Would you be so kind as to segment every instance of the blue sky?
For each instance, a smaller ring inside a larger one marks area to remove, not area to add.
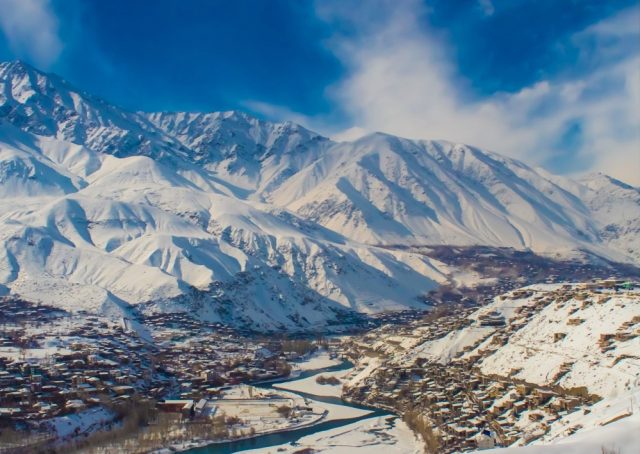
[[[466,142],[543,166],[559,174],[601,170],[640,185],[640,124],[636,101],[640,101],[640,15],[638,2],[623,0],[361,0],[237,0],[231,1],[199,0],[0,0],[0,60],[20,58],[42,69],[58,73],[78,86],[131,110],[191,110],[204,111],[244,109],[270,119],[290,119],[337,138],[352,138],[369,131],[380,130],[414,138],[433,138]]]

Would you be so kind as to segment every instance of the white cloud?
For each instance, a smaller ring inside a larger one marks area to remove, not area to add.
[[[310,129],[317,130],[325,129],[322,126],[314,127],[317,122],[312,118],[303,114],[293,111],[286,107],[256,100],[247,100],[242,103],[243,106],[252,112],[263,115],[271,120],[280,121],[292,121]]]
[[[478,0],[478,3],[481,8],[483,12],[486,16],[492,16],[495,12],[495,8],[492,2],[492,0]]]
[[[62,43],[58,35],[58,20],[51,7],[49,0],[0,0],[0,26],[13,52],[20,57],[31,60],[39,66],[45,68],[51,65],[58,57],[62,50]]]
[[[576,170],[602,171],[633,184],[640,185],[640,59],[635,51],[621,59],[599,66],[597,70],[573,80],[543,80],[516,93],[497,94],[486,99],[472,99],[461,89],[464,85],[447,55],[447,47],[425,28],[424,15],[428,12],[417,0],[395,1],[381,0],[372,8],[376,13],[368,17],[348,2],[317,2],[317,13],[322,19],[341,25],[348,24],[353,32],[332,37],[327,44],[347,68],[347,76],[329,90],[329,94],[350,117],[353,125],[361,130],[379,130],[406,137],[441,139],[464,142],[524,160],[533,165],[552,162],[556,159],[567,159],[567,155],[557,150],[561,138],[569,122],[580,121],[583,145],[570,156],[582,165],[573,165]],[[640,11],[637,7],[585,30],[575,40],[588,38],[591,43],[604,43],[596,49],[604,59],[612,49],[607,45],[611,32],[621,39],[639,39],[640,31],[628,26]]]
[[[604,37],[609,37],[628,36],[636,39],[640,33],[640,8],[635,7],[621,12],[611,18],[604,20],[589,27],[578,35],[584,36],[589,34]]]
[[[334,121],[328,116],[311,116],[296,112],[284,106],[269,103],[255,100],[243,101],[242,106],[255,114],[259,114],[273,121],[292,121],[312,131],[318,132],[328,137],[337,142],[344,141],[353,141],[371,132],[373,132],[356,126],[345,129],[337,128]]]
[[[372,131],[368,131],[358,126],[354,126],[346,129],[346,130],[339,131],[335,133],[330,136],[331,139],[337,142],[349,141],[353,141],[358,139],[370,133]]]

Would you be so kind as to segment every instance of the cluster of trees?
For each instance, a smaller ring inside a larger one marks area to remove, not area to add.
[[[115,416],[113,421],[105,425],[104,429],[91,435],[84,439],[75,440],[63,449],[74,448],[78,449],[98,446],[115,439],[125,439],[129,437],[136,438],[141,429],[156,422],[158,413],[152,400],[144,399],[134,399],[130,401],[116,404],[109,402],[105,396],[99,396],[102,401],[102,405],[111,410]],[[40,433],[27,430],[17,430],[9,425],[5,425],[0,431],[0,452],[4,453],[39,452],[58,452],[50,446],[53,441],[58,441],[53,433],[46,432]]]
[[[286,352],[294,352],[300,355],[303,355],[312,352],[317,348],[315,343],[313,341],[305,339],[291,339],[287,340],[282,340],[282,350]]]
[[[330,376],[326,377],[322,375],[320,375],[316,378],[316,382],[321,385],[338,385],[341,383],[339,379],[333,376]]]
[[[231,416],[221,413],[211,418],[205,418],[193,420],[186,420],[180,414],[174,413],[158,412],[155,408],[149,409],[145,402],[140,401],[114,410],[119,413],[130,411],[122,420],[120,425],[116,426],[111,430],[100,431],[81,441],[77,441],[66,448],[72,448],[100,452],[125,452],[133,454],[145,453],[180,442],[195,440],[223,440],[255,435],[255,428],[242,428],[243,420],[235,416]]]
[[[289,364],[285,361],[279,361],[276,365],[276,372],[281,376],[286,376],[290,375],[292,369],[290,364]]]
[[[23,430],[17,430],[11,426],[8,426],[0,428],[0,453],[13,454],[18,454],[26,452],[46,452],[46,447],[52,439],[45,434],[39,434],[33,433]]]
[[[277,412],[284,418],[290,418],[293,412],[293,410],[290,406],[286,405],[282,405],[277,408]]]

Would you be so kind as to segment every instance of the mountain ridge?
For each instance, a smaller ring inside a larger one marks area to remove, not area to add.
[[[432,258],[404,249],[389,248],[395,244],[513,247],[559,257],[603,257],[612,261],[639,263],[640,190],[613,179],[577,181],[544,173],[515,160],[448,141],[409,140],[377,132],[351,142],[335,142],[292,122],[271,123],[237,111],[205,113],[130,113],[73,87],[59,76],[51,76],[21,63],[1,63],[0,74],[0,285],[26,297],[54,299],[66,292],[78,294],[65,302],[65,307],[113,308],[117,311],[193,310],[197,316],[241,323],[259,329],[309,327],[336,322],[346,314],[425,308],[421,295],[450,280],[454,269]]]

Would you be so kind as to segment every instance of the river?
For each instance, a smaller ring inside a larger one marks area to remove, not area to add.
[[[322,422],[312,426],[283,432],[257,436],[249,439],[213,444],[185,451],[191,454],[230,454],[252,449],[265,448],[295,442],[305,436],[347,425],[365,419],[378,416],[391,415],[388,412],[370,407],[366,407],[344,401],[340,398],[320,396],[296,391],[295,394],[317,401],[359,409],[365,409],[372,412],[360,417]],[[345,370],[354,366],[350,362],[346,361],[337,365],[316,370],[305,371],[294,377],[261,384],[254,386],[270,389],[274,384],[303,379],[320,373]]]

